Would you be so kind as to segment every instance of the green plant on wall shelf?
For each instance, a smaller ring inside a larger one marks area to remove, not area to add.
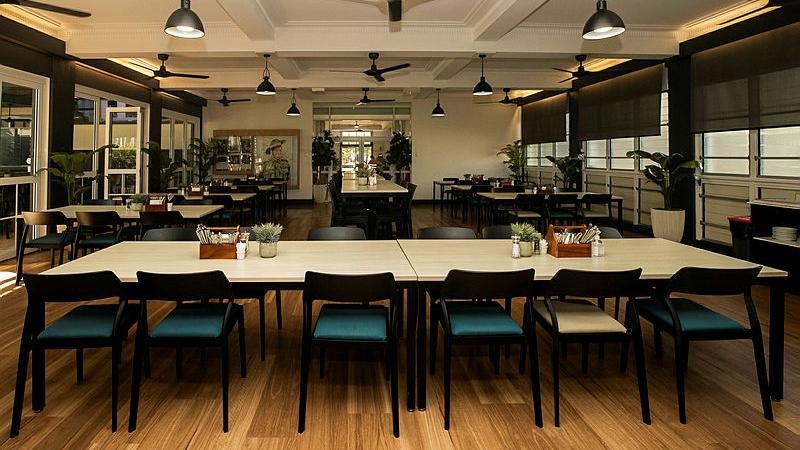
[[[50,167],[41,169],[40,171],[47,171],[52,175],[55,182],[64,188],[69,205],[80,203],[83,193],[91,189],[91,183],[83,184],[83,182],[97,180],[104,177],[100,174],[90,177],[86,176],[86,167],[91,167],[95,155],[109,149],[116,149],[117,145],[107,145],[90,152],[80,151],[74,151],[70,153],[64,152],[53,153],[50,157],[52,163]]]
[[[514,179],[522,181],[524,179],[525,163],[525,151],[520,139],[503,147],[497,154],[499,156],[506,156],[504,163],[511,172]]]
[[[677,187],[684,181],[695,178],[695,170],[701,167],[700,163],[695,160],[685,158],[681,153],[675,153],[668,155],[658,152],[651,153],[640,150],[627,152],[626,156],[632,158],[640,158],[648,159],[656,164],[646,165],[643,171],[645,176],[649,181],[658,185],[664,200],[664,210],[675,210],[674,206],[675,194]]]
[[[559,172],[555,177],[556,181],[561,181],[563,189],[568,190],[573,189],[575,185],[579,181],[580,177],[583,160],[583,154],[575,154],[556,158],[552,156],[546,156],[546,158],[555,165]]]

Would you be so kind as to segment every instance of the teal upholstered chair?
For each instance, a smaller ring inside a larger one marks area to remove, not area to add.
[[[219,347],[221,355],[223,414],[223,431],[228,432],[228,340],[234,326],[238,326],[241,378],[246,377],[246,355],[243,307],[234,303],[232,287],[222,271],[181,274],[158,274],[137,272],[138,286],[141,297],[141,312],[137,329],[137,339],[134,355],[129,426],[129,432],[135,431],[137,424],[138,404],[141,381],[141,365],[148,348],[154,346],[176,348],[176,377],[182,378],[182,348],[187,347]],[[151,330],[148,325],[147,303],[155,300],[176,303],[175,308]],[[212,304],[209,299],[219,299]]]
[[[63,264],[64,249],[73,243],[75,235],[75,230],[71,228],[71,223],[61,211],[44,211],[42,212],[23,212],[24,227],[20,238],[17,259],[17,270],[16,285],[20,284],[24,267],[24,259],[26,248],[33,248],[50,250],[51,254],[50,267],[55,267],[55,251],[59,251],[59,264]],[[26,241],[30,231],[34,226],[43,226],[47,227],[46,235]],[[56,231],[58,226],[62,226],[66,227],[64,231],[60,232]]]
[[[752,299],[751,288],[760,272],[760,267],[746,269],[683,268],[672,277],[656,300],[636,300],[634,303],[638,316],[653,323],[657,356],[661,355],[661,332],[668,332],[674,338],[676,376],[680,422],[686,424],[685,399],[685,375],[688,365],[689,343],[693,341],[728,340],[748,339],[752,341],[764,416],[769,420],[773,420],[768,384],[762,334],[756,310]],[[748,314],[749,328],[736,321],[690,299],[673,297],[673,293],[680,294],[711,296],[742,296]]]
[[[123,223],[119,215],[116,211],[76,211],[76,217],[78,226],[74,239],[72,250],[72,255],[73,259],[77,258],[79,249],[83,249],[85,254],[87,249],[91,250],[107,248],[119,242],[123,239]],[[138,228],[132,232],[134,236],[138,232]],[[98,232],[98,230],[110,230],[108,231]]]
[[[12,438],[19,435],[29,356],[32,353],[32,406],[34,411],[41,411],[45,405],[45,367],[44,350],[49,349],[76,349],[77,378],[79,382],[83,380],[83,349],[111,347],[112,421],[112,432],[117,430],[117,409],[118,367],[120,363],[122,343],[138,316],[138,305],[129,305],[126,298],[120,297],[118,303],[88,303],[76,307],[63,316],[45,326],[45,304],[49,302],[89,302],[121,296],[122,286],[118,278],[110,271],[72,275],[38,275],[28,274],[24,275],[28,298],[28,303],[21,340],[10,434]]]
[[[384,350],[391,388],[393,428],[394,437],[399,437],[399,413],[397,351],[397,309],[398,295],[393,275],[389,273],[353,276],[335,275],[306,272],[303,297],[303,335],[298,432],[304,433],[305,424],[308,384],[312,347],[334,347],[376,349]],[[320,309],[316,325],[311,324],[314,301],[327,301]],[[320,352],[320,376],[324,374],[324,353]],[[370,303],[389,300],[389,307]]]

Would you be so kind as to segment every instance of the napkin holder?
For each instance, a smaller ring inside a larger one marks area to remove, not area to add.
[[[556,233],[561,231],[582,232],[586,232],[586,226],[582,225],[578,226],[556,226],[550,225],[545,239],[548,243],[548,253],[557,258],[568,258],[591,257],[591,243],[579,244],[567,244],[557,243]]]
[[[215,232],[223,232],[228,231],[235,235],[232,243],[208,244],[200,244],[199,257],[201,259],[236,259],[236,241],[238,243],[239,227],[223,228],[225,227],[219,227],[215,228],[209,228],[210,231]]]
[[[166,196],[160,195],[150,195],[148,201],[148,203],[144,205],[144,212],[163,212],[167,211],[167,201]]]
[[[191,185],[186,191],[187,196],[190,197],[202,197],[205,195],[206,191],[206,187],[202,185]]]

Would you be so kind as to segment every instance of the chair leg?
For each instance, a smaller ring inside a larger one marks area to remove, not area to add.
[[[276,313],[277,327],[280,331],[282,328],[282,306],[281,291],[276,289],[275,293],[276,307]]]
[[[147,352],[145,339],[141,336],[141,332],[137,329],[137,338],[135,343],[132,367],[131,396],[128,431],[131,432],[135,431],[137,425],[138,405],[141,381],[142,364],[143,354]]]
[[[543,428],[540,379],[538,358],[537,339],[535,334],[535,330],[531,330],[527,338],[527,345],[531,363],[531,368],[530,373],[532,393],[534,405],[534,414],[536,427]],[[522,367],[524,367],[524,358],[523,361]],[[525,354],[524,347],[522,353]]]
[[[83,382],[84,378],[83,369],[84,365],[83,350],[82,348],[75,349],[76,359],[76,379],[78,383]]]
[[[675,338],[675,363],[676,377],[679,412],[679,418],[681,423],[686,425],[685,398],[685,370],[683,366],[685,359],[683,352],[683,347],[681,339]]]
[[[628,358],[630,343],[632,336],[633,319],[631,315],[632,309],[631,311],[632,305],[631,307],[629,303],[629,308],[626,312],[626,316],[625,318],[624,325],[627,330],[628,339],[627,339],[622,342],[620,360],[620,372],[625,373],[627,369]]]
[[[760,393],[764,415],[765,419],[772,421],[773,417],[766,367],[765,358],[760,330],[756,333],[754,333],[752,341],[753,341],[755,359]]]
[[[399,301],[397,305],[398,337],[403,337],[404,333],[405,324],[405,304],[403,300],[405,290],[400,290],[400,297],[401,301]]]
[[[50,268],[54,268],[55,266],[55,249],[50,249]]]
[[[39,412],[43,410],[45,405],[45,353],[43,349],[34,349],[32,352],[32,408],[35,412]]]
[[[298,427],[298,433],[303,433],[305,428],[305,421],[307,402],[307,396],[311,351],[309,339],[304,336],[303,341],[301,359],[301,370],[300,393]]]
[[[510,299],[505,299],[505,309],[506,313],[510,316],[512,315],[512,307],[513,299],[508,298]],[[505,347],[505,359],[509,359],[510,357],[510,344],[506,344]]]
[[[646,371],[646,367],[640,321],[638,315],[635,311],[635,307],[631,301],[628,306],[632,309],[625,314],[630,317],[630,326],[629,330],[632,330],[632,337],[634,345],[634,351],[636,363],[637,377],[637,383],[639,390],[642,419],[645,424],[651,424],[651,420],[648,389]]]
[[[450,424],[451,377],[451,345],[449,337],[445,335],[444,342],[444,357],[443,361],[444,369],[444,426],[445,430],[449,430]]]
[[[112,432],[116,432],[117,428],[117,417],[118,395],[118,385],[119,381],[118,372],[118,367],[120,362],[121,350],[118,343],[112,347],[112,380],[111,384],[112,392],[112,398],[111,402],[112,412]]]
[[[23,333],[21,338],[15,389],[10,432],[10,438],[18,436],[20,428],[27,375],[30,350],[29,346],[30,338],[27,326],[24,326]]]
[[[237,328],[238,328],[239,345],[240,361],[240,374],[241,378],[247,378],[247,369],[246,346],[243,308],[240,308],[239,312]]]
[[[64,256],[65,248],[63,247],[62,246],[59,250],[59,260],[58,264],[61,265],[64,263]]]
[[[394,339],[391,345],[390,343],[390,352],[391,356],[389,364],[391,368],[391,380],[390,382],[391,386],[392,408],[393,430],[393,434],[396,438],[400,438],[399,419],[399,403],[398,380],[398,364],[397,345]]]
[[[228,359],[229,353],[228,339],[224,338],[221,345],[221,368],[222,388],[223,432],[228,432],[229,393],[229,363]]]
[[[266,335],[265,300],[263,295],[258,299],[259,309],[259,316],[260,324],[259,322],[260,338],[260,353],[261,361],[265,361],[266,353]]]
[[[605,355],[605,346],[602,342],[598,344],[598,359],[603,360]],[[604,313],[605,311],[605,298],[599,298],[598,301],[598,306]],[[588,369],[588,360],[587,362],[587,367],[583,369],[586,374]]]
[[[559,391],[559,363],[560,365],[559,356],[559,340],[555,334],[553,337],[552,366],[553,378],[554,418],[555,426],[560,428]]]
[[[430,336],[429,343],[429,364],[430,368],[429,370],[431,375],[435,375],[436,364],[436,360],[438,345],[438,333],[439,323],[438,308],[434,307],[436,303],[433,299],[430,303],[430,328],[429,332]]]
[[[17,256],[16,286],[19,286],[22,280],[23,274],[24,261],[25,247],[25,238],[26,234],[24,231],[19,243],[19,248]]]

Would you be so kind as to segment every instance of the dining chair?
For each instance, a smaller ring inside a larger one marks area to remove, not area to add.
[[[457,227],[429,227],[420,229],[418,233],[418,238],[421,239],[476,239],[475,233],[471,228]]]
[[[221,356],[223,431],[228,432],[229,387],[228,362],[228,339],[235,325],[238,329],[241,377],[246,378],[246,352],[243,308],[234,302],[231,284],[222,271],[180,274],[157,274],[138,271],[137,276],[140,299],[140,310],[134,354],[129,423],[128,432],[135,431],[137,424],[143,353],[151,347],[170,347],[176,349],[176,377],[182,379],[182,351],[184,347],[220,347]],[[148,323],[147,304],[154,301],[163,301],[175,303],[175,307],[151,330]],[[209,299],[218,299],[220,303],[210,303]]]
[[[685,379],[688,368],[689,344],[693,341],[750,340],[753,346],[757,377],[764,417],[768,420],[773,420],[766,368],[762,334],[756,308],[752,299],[751,289],[762,267],[742,269],[726,269],[686,267],[674,274],[655,300],[637,300],[633,302],[638,316],[635,321],[640,317],[653,324],[657,356],[661,354],[661,331],[669,333],[674,338],[676,379],[680,422],[686,424]],[[714,297],[729,296],[741,296],[748,314],[749,328],[730,318],[695,301],[672,294],[708,296],[709,300]]]
[[[83,249],[85,254],[87,249],[93,250],[107,248],[123,240],[123,222],[119,215],[116,211],[76,211],[77,227],[72,248],[72,259],[77,259],[77,254],[79,249]],[[104,229],[111,230],[106,232],[97,232]]]
[[[612,194],[590,193],[585,193],[580,200],[580,207],[579,214],[584,223],[595,222],[600,221],[613,224],[614,220],[612,209]],[[597,207],[601,209],[592,209]]]
[[[173,226],[180,227],[184,225],[184,219],[180,211],[141,211],[139,214],[139,223],[140,227],[139,236],[140,240],[147,230],[157,228],[163,228]]]
[[[215,217],[221,226],[234,226],[237,218],[237,212],[235,209],[235,203],[231,195],[215,195],[210,197],[212,205],[218,205],[223,206],[223,209],[215,213]]]
[[[388,231],[388,237],[394,237],[392,230],[393,224],[397,231],[397,238],[411,239],[413,235],[412,210],[412,206],[413,198],[417,189],[417,185],[410,183],[406,183],[407,194],[396,196],[393,202],[382,205],[375,210],[376,222],[376,227],[386,227]]]
[[[493,226],[487,226],[482,228],[481,235],[483,239],[505,239],[510,240],[512,233],[510,225],[495,225]]]
[[[637,323],[626,320],[627,327],[610,316],[593,303],[583,300],[565,300],[566,297],[586,299],[602,299],[620,296],[633,297],[638,285],[642,270],[638,269],[618,272],[586,271],[567,269],[560,269],[549,282],[545,294],[545,300],[534,304],[532,310],[536,321],[552,338],[552,356],[554,411],[555,427],[560,426],[559,376],[560,368],[560,343],[580,343],[582,347],[582,372],[588,373],[589,343],[621,342],[623,346],[621,354],[620,369],[623,373],[627,366],[628,347],[632,339],[634,344],[642,421],[647,424],[651,423],[645,366],[642,345],[641,331]],[[629,307],[627,311],[628,315],[634,314],[635,307]]]
[[[32,354],[32,409],[36,412],[43,411],[45,404],[45,349],[76,349],[77,382],[83,381],[83,348],[111,348],[111,408],[112,432],[117,430],[118,376],[122,345],[130,329],[136,322],[139,315],[139,306],[130,304],[124,296],[121,281],[110,271],[65,275],[24,274],[28,299],[20,346],[10,433],[11,438],[19,435],[29,358]],[[45,325],[46,303],[81,303],[59,318]],[[106,303],[107,298],[119,298],[117,303]]]
[[[22,233],[19,239],[17,257],[16,286],[21,284],[24,265],[25,250],[30,248],[50,250],[50,268],[55,267],[55,250],[59,252],[58,265],[63,264],[64,250],[67,246],[74,244],[75,232],[71,223],[61,211],[44,211],[40,212],[21,212],[24,223]],[[28,241],[27,237],[31,229],[37,226],[47,226],[46,234]],[[57,228],[64,225],[64,231],[59,232]]]
[[[312,347],[323,349],[332,347],[382,350],[386,352],[386,364],[390,382],[393,436],[400,437],[399,422],[398,364],[397,345],[397,289],[393,275],[389,273],[362,275],[338,275],[309,272],[305,274],[303,297],[303,330],[298,432],[303,433],[305,429],[308,387]],[[319,311],[316,324],[312,324],[314,301],[326,301]],[[320,363],[320,376],[324,376],[324,359],[321,352]],[[371,304],[389,300],[389,307]]]
[[[213,201],[209,198],[196,198],[188,197],[174,203],[177,205],[202,205],[204,206],[213,205]]]
[[[118,204],[118,202],[112,199],[87,199],[80,202],[84,205],[93,205],[110,206],[114,206]]]
[[[370,211],[363,203],[356,201],[346,201],[341,194],[341,186],[337,186],[336,179],[331,179],[329,183],[329,190],[332,200],[331,227],[355,225],[363,229],[367,232],[370,224]]]
[[[531,365],[530,377],[534,408],[534,422],[539,427],[543,427],[536,338],[530,312],[534,298],[534,269],[512,272],[471,272],[459,270],[450,270],[439,292],[438,303],[440,310],[435,321],[431,319],[430,356],[430,372],[434,375],[439,323],[444,331],[444,354],[443,358],[444,384],[444,428],[449,431],[451,402],[451,362],[453,345],[488,345],[494,349],[495,372],[499,373],[499,360],[496,349],[500,345],[521,344],[519,372],[524,373],[526,351],[530,353]],[[526,319],[529,323],[519,326],[495,299],[509,300],[517,297],[525,297]]]
[[[548,196],[547,207],[547,217],[548,223],[567,225],[574,224],[579,220],[580,208],[580,202],[577,194],[554,194]]]
[[[598,226],[598,230],[600,231],[600,235],[602,239],[622,239],[623,237],[617,229],[613,227],[602,226]]]
[[[141,241],[184,241],[195,242],[199,240],[195,230],[187,228],[154,228],[146,231],[142,237]]]
[[[547,220],[547,212],[546,199],[543,194],[527,194],[523,193],[517,195],[514,202],[514,208],[507,213],[511,221],[520,222],[536,222],[538,228],[542,229],[542,222]]]
[[[325,241],[358,240],[366,240],[366,235],[363,229],[355,227],[323,227],[309,230],[308,237],[308,241]]]

